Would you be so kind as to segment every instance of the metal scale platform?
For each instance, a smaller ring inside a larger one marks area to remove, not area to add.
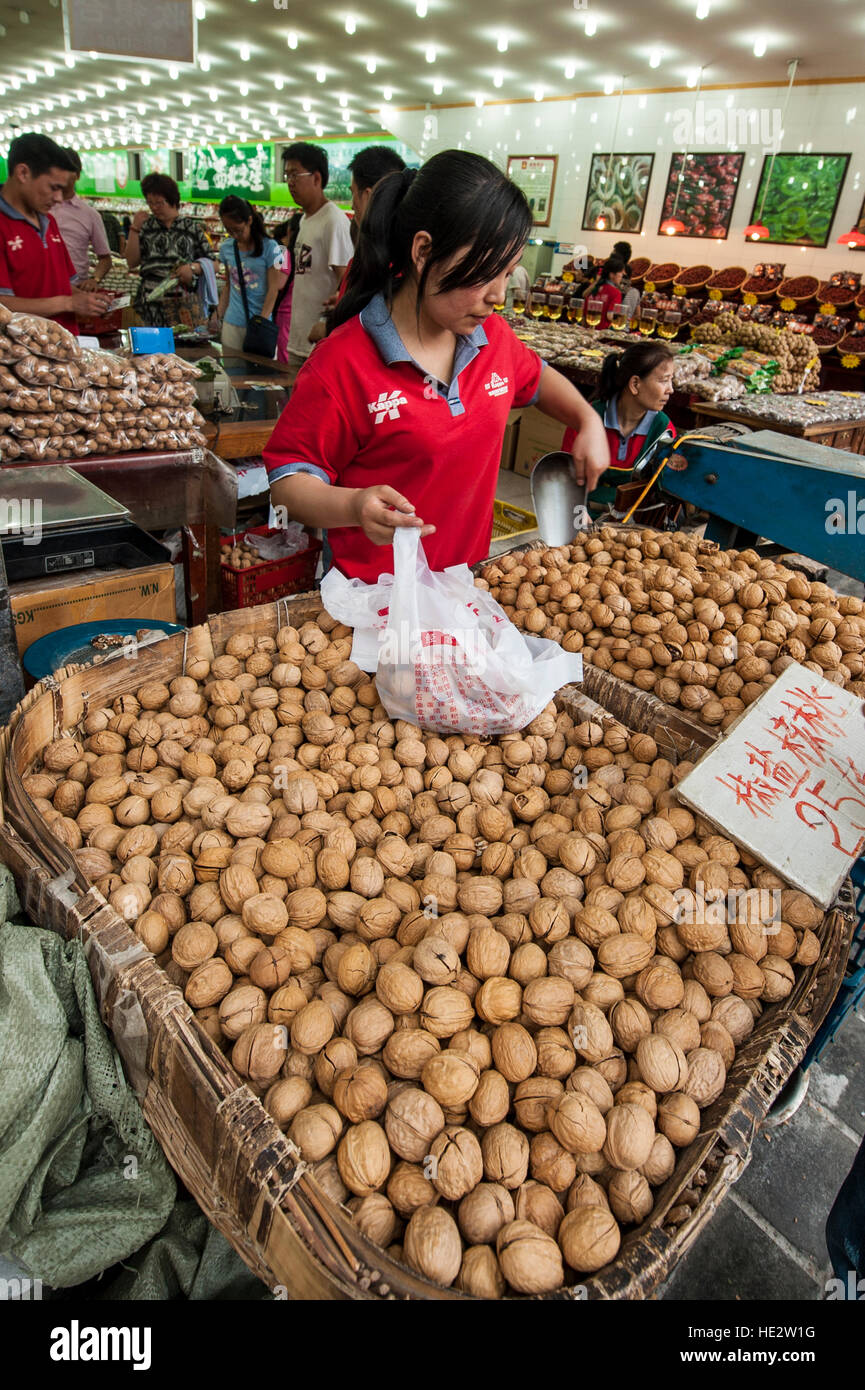
[[[67,465],[52,465],[3,469],[0,473],[0,535],[9,583],[93,568],[134,568],[169,561],[170,551],[130,520],[130,511]]]
[[[661,474],[660,485],[665,493],[710,514],[705,536],[724,547],[751,548],[761,536],[786,550],[806,556],[865,583],[865,457],[772,431],[744,432],[739,426],[739,433],[704,439],[705,431],[695,432],[693,440],[686,436],[675,453],[665,452],[685,468],[678,472],[668,465]]]

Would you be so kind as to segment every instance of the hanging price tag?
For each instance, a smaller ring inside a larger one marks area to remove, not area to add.
[[[743,295],[743,304],[753,306],[758,302],[755,294],[749,292]]]
[[[796,308],[796,302],[789,298],[785,298],[780,301],[780,306],[781,310],[788,312],[794,311]]]
[[[709,298],[713,300],[721,300],[723,297],[722,289],[714,288],[709,290]]]

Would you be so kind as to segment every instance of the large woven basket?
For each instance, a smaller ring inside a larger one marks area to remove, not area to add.
[[[61,671],[32,689],[0,737],[0,852],[13,872],[27,910],[36,921],[84,943],[104,1020],[111,1030],[146,1117],[171,1162],[210,1220],[223,1232],[252,1270],[272,1289],[285,1290],[290,1298],[460,1298],[465,1296],[430,1284],[368,1242],[307,1174],[296,1150],[194,1018],[192,1010],[132,931],[81,876],[66,848],[50,835],[23,789],[21,778],[48,740],[77,725],[84,714],[149,680],[174,678],[192,654],[220,654],[230,634],[243,630],[274,635],[280,623],[305,621],[321,609],[317,595],[305,595],[276,604],[213,617],[206,625],[139,652],[136,658],[107,660],[96,666]],[[642,1298],[651,1294],[694,1240],[746,1164],[757,1127],[823,1019],[843,976],[852,928],[852,913],[837,906],[823,920],[820,961],[802,973],[789,999],[767,1010],[737,1056],[721,1098],[703,1114],[703,1131],[679,1156],[674,1174],[658,1192],[651,1218],[625,1238],[617,1261],[583,1283],[589,1298]],[[585,688],[562,690],[557,701],[579,718],[621,719],[635,729],[650,732],[670,759],[699,757],[713,738],[677,711],[604,673],[587,668]],[[549,1296],[572,1300],[572,1289]]]

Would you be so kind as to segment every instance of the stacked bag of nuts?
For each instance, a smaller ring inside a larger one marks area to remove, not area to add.
[[[571,546],[505,555],[485,565],[475,583],[490,591],[519,629],[560,643],[567,650],[582,653],[583,659],[698,717],[703,724],[725,730],[792,661],[865,698],[865,605],[860,597],[836,595],[830,587],[749,550],[721,550],[689,533],[603,527],[596,533],[580,533]]]
[[[660,758],[654,739],[608,718],[578,721],[552,704],[523,732],[486,741],[468,735],[443,738],[387,717],[373,681],[350,662],[351,631],[324,613],[273,638],[238,632],[215,659],[191,658],[182,677],[144,683],[48,746],[24,786],[53,832],[183,992],[199,1021],[259,1097],[321,1186],[390,1255],[431,1280],[482,1297],[550,1292],[614,1261],[624,1232],[641,1225],[726,1081],[728,1069],[764,1010],[793,990],[797,967],[818,960],[821,910],[679,804],[675,784],[692,766]],[[782,917],[767,936],[766,890],[779,890]]]
[[[701,343],[723,344],[729,347],[740,346],[766,354],[778,362],[780,370],[773,378],[771,388],[774,393],[798,392],[818,388],[820,381],[819,359],[812,337],[808,334],[743,320],[731,312],[720,312],[708,323],[695,326],[692,331],[692,340]]]
[[[21,460],[45,461],[133,451],[176,451],[205,445],[204,420],[197,409],[193,379],[200,375],[199,369],[169,353],[125,358],[103,351],[81,350],[76,337],[54,321],[32,315],[12,314],[0,304],[0,463]]]

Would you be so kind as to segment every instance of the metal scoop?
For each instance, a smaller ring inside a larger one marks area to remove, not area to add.
[[[531,475],[532,504],[541,538],[547,545],[555,547],[571,544],[577,531],[585,529],[591,524],[587,506],[587,488],[577,484],[574,475],[574,460],[568,452],[550,452],[538,460]]]

